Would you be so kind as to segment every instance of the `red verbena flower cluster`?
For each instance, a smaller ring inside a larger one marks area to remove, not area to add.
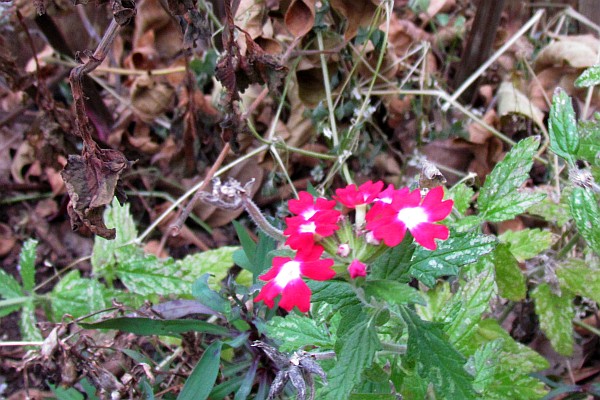
[[[287,228],[283,231],[287,237],[285,244],[297,252],[295,257],[274,257],[272,268],[258,278],[267,282],[254,301],[264,301],[269,308],[273,307],[275,298],[281,294],[279,305],[290,312],[295,306],[302,312],[309,311],[311,291],[302,278],[324,281],[336,276],[334,265],[347,265],[345,276],[354,279],[367,276],[367,266],[365,253],[351,247],[335,236],[346,222],[341,212],[335,208],[338,202],[347,208],[355,210],[355,233],[364,244],[361,248],[382,242],[389,247],[397,246],[409,231],[417,243],[430,250],[436,250],[436,239],[446,240],[450,233],[446,226],[437,224],[448,216],[453,206],[453,200],[443,200],[444,192],[442,186],[431,189],[423,198],[419,189],[411,191],[407,188],[395,189],[391,184],[383,190],[384,183],[369,181],[358,187],[353,184],[336,190],[335,200],[314,197],[307,192],[299,192],[299,198],[288,201],[289,211],[295,215],[286,219]],[[325,251],[323,239],[337,241],[332,251],[327,252],[329,258],[320,258]]]

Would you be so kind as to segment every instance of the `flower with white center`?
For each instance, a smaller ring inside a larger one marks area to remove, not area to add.
[[[270,308],[274,308],[274,299],[281,294],[279,306],[289,312],[296,306],[302,312],[307,312],[310,307],[311,291],[301,277],[305,277],[320,281],[329,280],[335,276],[335,272],[331,267],[334,263],[334,259],[320,259],[324,249],[320,246],[314,246],[298,251],[294,259],[287,257],[274,257],[271,269],[258,278],[267,282],[254,301],[256,302],[263,301]]]

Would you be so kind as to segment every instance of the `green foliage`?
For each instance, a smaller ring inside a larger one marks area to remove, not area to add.
[[[510,219],[524,212],[531,206],[540,202],[546,196],[541,193],[527,193],[518,190],[528,177],[533,163],[533,157],[539,145],[539,140],[534,137],[530,137],[517,143],[505,157],[502,161],[497,164],[493,170],[487,177],[485,183],[479,192],[478,203],[481,219],[493,222],[498,222]]]
[[[579,135],[575,116],[575,112],[572,105],[571,98],[561,88],[555,92],[550,112],[549,128],[550,142],[550,149],[557,155],[568,161],[570,165],[574,165],[576,161],[574,157],[579,148]]]
[[[375,297],[379,300],[383,300],[391,304],[401,305],[416,304],[424,304],[424,301],[419,292],[414,288],[404,283],[390,280],[370,280],[365,283],[364,288],[366,295]]]
[[[365,369],[369,368],[373,360],[375,353],[379,346],[379,340],[372,324],[366,318],[351,324],[351,329],[345,330],[346,334],[340,337],[341,345],[336,344],[336,349],[337,361],[335,365],[327,374],[329,384],[323,390],[319,398],[324,398],[334,400],[344,400],[348,398],[350,393],[356,384],[360,380]]]
[[[399,245],[388,249],[372,263],[371,268],[370,277],[374,279],[380,279],[395,280],[401,282],[410,282],[409,270],[411,265],[411,260],[416,248],[412,235],[407,234]]]
[[[18,281],[2,269],[0,269],[0,297],[6,300],[0,300],[0,317],[7,315],[19,309],[21,305],[21,302],[15,301],[25,295]]]
[[[280,341],[279,351],[288,352],[294,351],[304,346],[318,346],[322,349],[329,349],[333,348],[333,343],[332,339],[324,327],[320,325],[313,319],[293,314],[288,314],[285,318],[281,317],[274,317],[267,323],[266,328],[267,336]]]
[[[21,277],[22,277],[23,287],[26,291],[30,292],[33,290],[35,283],[35,266],[37,245],[38,243],[36,240],[30,239],[23,244],[23,246],[21,250],[19,262]]]
[[[75,319],[102,309],[106,308],[110,303],[105,300],[104,293],[104,286],[94,279],[81,278],[80,274],[78,270],[74,270],[66,275],[56,284],[51,293],[51,301],[52,316],[54,321],[61,321],[64,315],[71,315]]]
[[[600,256],[600,209],[596,198],[591,190],[579,187],[575,187],[573,190],[569,199],[570,201],[571,213],[575,222],[579,232],[590,246],[593,251]]]
[[[584,260],[576,259],[569,259],[562,262],[557,269],[556,272],[561,288],[564,288],[573,293],[579,295],[589,298],[600,304],[600,268],[589,265]]]
[[[206,348],[200,360],[187,380],[182,390],[176,400],[203,400],[207,399],[215,383],[219,371],[222,342],[216,341]]]
[[[496,238],[492,236],[476,234],[477,233],[468,233],[451,235],[449,239],[438,243],[438,248],[433,251],[428,250],[422,247],[416,249],[411,262],[409,274],[431,288],[435,284],[435,280],[440,277],[456,275],[461,267],[477,261],[480,257],[492,251],[497,243]]]
[[[562,290],[561,293],[556,293],[549,285],[544,283],[536,287],[530,294],[535,302],[535,311],[538,316],[541,328],[550,341],[553,347],[558,353],[569,357],[573,351],[574,340],[573,335],[572,321],[575,316],[573,304],[573,296],[566,290]]]
[[[459,400],[476,399],[476,395],[472,387],[473,378],[465,369],[466,359],[448,343],[448,339],[439,325],[421,320],[414,312],[402,307],[401,314],[408,330],[408,344],[407,361],[421,377],[432,383],[436,393],[446,399],[455,399]]]
[[[496,281],[500,295],[507,299],[515,301],[521,301],[526,297],[527,289],[526,280],[521,270],[517,259],[513,256],[512,245],[500,244],[491,255],[490,258],[495,268]]]
[[[274,250],[276,245],[275,240],[261,232],[259,234],[259,239],[258,244],[254,242],[244,227],[236,221],[232,221],[240,241],[242,248],[234,253],[233,260],[236,264],[252,273],[253,277],[253,284],[257,281],[258,276],[264,271],[270,267],[272,261],[273,255],[268,253]]]
[[[180,333],[192,331],[228,336],[229,330],[221,326],[209,323],[201,320],[187,319],[166,320],[134,317],[121,317],[117,318],[109,319],[94,323],[80,323],[81,326],[87,329],[117,329],[123,331],[145,336],[152,335],[164,335],[178,337]]]
[[[518,231],[506,231],[498,237],[501,242],[509,245],[510,253],[516,258],[518,262],[523,262],[534,257],[540,253],[550,248],[552,241],[553,234],[550,231],[538,229],[525,229]]]
[[[576,79],[574,83],[576,87],[588,87],[595,86],[600,84],[600,65],[594,65],[587,69]]]
[[[454,186],[449,192],[450,196],[454,201],[454,207],[459,213],[464,214],[471,205],[471,201],[475,193],[473,189],[463,183],[461,183]]]
[[[23,305],[21,310],[21,314],[19,324],[21,334],[23,341],[42,341],[43,339],[41,332],[37,326],[37,320],[35,316],[35,311],[36,307],[33,299],[28,299]]]

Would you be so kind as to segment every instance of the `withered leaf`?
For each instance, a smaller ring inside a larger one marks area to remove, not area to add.
[[[136,14],[135,1],[131,0],[114,0],[112,6],[113,16],[116,22],[121,26],[128,24],[135,15]]]
[[[195,47],[196,41],[200,40],[205,43],[209,43],[211,34],[207,13],[202,14],[195,9],[191,9],[185,14],[184,19],[185,23],[183,43],[184,48],[189,49]]]
[[[110,149],[96,149],[93,151],[84,150],[82,155],[69,155],[67,164],[61,174],[70,197],[68,208],[72,229],[76,230],[80,228],[82,224],[87,227],[94,233],[106,239],[114,239],[116,234],[115,229],[108,229],[103,222],[103,211],[105,206],[111,202],[115,192],[119,201],[123,202],[126,196],[118,184],[121,174],[130,166],[130,162],[118,151]]]

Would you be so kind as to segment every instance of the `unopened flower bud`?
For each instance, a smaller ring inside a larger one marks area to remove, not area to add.
[[[340,244],[338,247],[336,254],[342,257],[347,257],[350,253],[350,248],[348,244]]]
[[[381,242],[380,240],[376,239],[372,231],[367,231],[365,235],[365,239],[367,243],[373,245],[378,246]]]
[[[356,259],[351,262],[351,263],[348,268],[348,271],[352,279],[355,279],[360,276],[365,277],[366,275],[366,270],[367,266],[363,263]]]

